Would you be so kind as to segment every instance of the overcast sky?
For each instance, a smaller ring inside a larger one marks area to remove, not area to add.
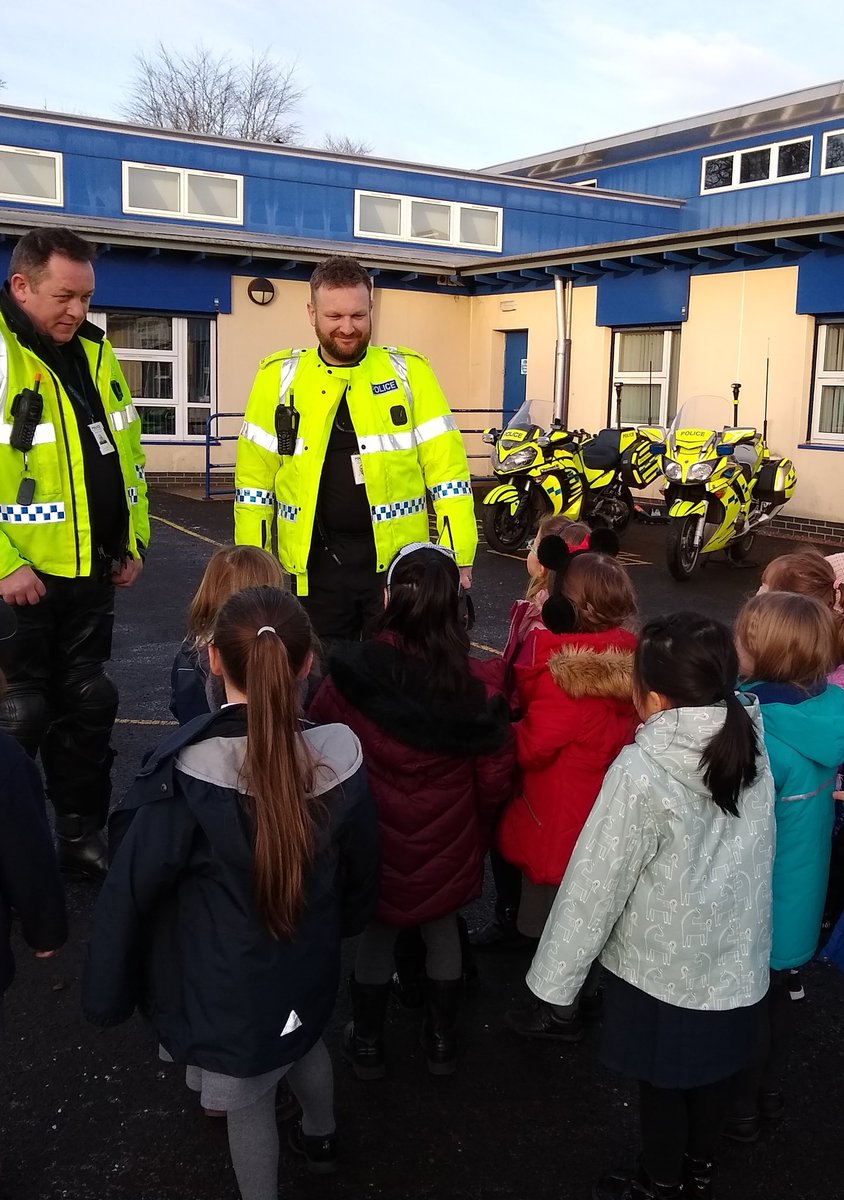
[[[663,0],[635,6],[628,0],[519,0],[514,4],[496,0],[357,0],[356,4],[331,0],[119,0],[115,3],[43,0],[23,6],[10,0],[0,9],[0,103],[120,119],[137,51],[152,52],[160,39],[175,50],[190,48],[199,38],[214,51],[247,57],[254,48],[297,65],[296,80],[306,90],[297,115],[306,145],[319,145],[326,132],[366,141],[379,156],[470,168],[511,160],[836,80],[844,75],[844,12],[824,1],[701,0],[694,8]]]

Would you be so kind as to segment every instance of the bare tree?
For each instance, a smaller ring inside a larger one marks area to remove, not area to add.
[[[369,156],[372,152],[373,146],[363,141],[359,141],[346,136],[333,135],[328,132],[323,139],[323,148],[334,153],[352,156]]]
[[[265,53],[253,54],[248,62],[232,61],[228,55],[215,55],[200,43],[188,52],[171,52],[160,42],[154,55],[137,55],[135,76],[130,86],[123,114],[132,121],[162,128],[289,144],[297,138],[300,127],[287,119],[295,109],[304,92],[295,85],[295,66],[278,64]]]

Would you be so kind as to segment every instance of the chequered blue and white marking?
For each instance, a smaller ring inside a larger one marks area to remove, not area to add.
[[[136,464],[135,467],[136,474],[139,481],[145,481],[145,469],[141,464]]]
[[[416,514],[425,511],[425,497],[412,498],[414,499],[400,501],[392,504],[382,504],[370,506],[373,523],[380,522]]]
[[[127,487],[127,496],[128,500],[131,505],[136,505],[139,500],[138,488],[134,486]]]
[[[281,519],[290,522],[295,522],[301,509],[298,507],[284,503],[279,503],[278,508],[278,514]]]
[[[465,480],[452,480],[431,486],[431,492],[432,498],[436,501],[451,496],[459,496],[464,495],[471,496],[472,492],[470,483]]]
[[[65,503],[58,502],[49,504],[16,505],[18,504],[0,505],[0,522],[17,523],[37,523],[60,522],[65,520]]]
[[[241,487],[237,487],[235,494],[235,502],[240,504],[263,505],[272,507],[273,502],[273,493],[267,490],[255,488]]]

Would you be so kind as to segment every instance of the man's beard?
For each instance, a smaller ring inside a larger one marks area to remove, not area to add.
[[[359,361],[368,347],[371,337],[371,331],[360,335],[354,343],[347,342],[341,343],[323,332],[317,322],[315,329],[320,345],[324,351],[339,363],[355,363]]]

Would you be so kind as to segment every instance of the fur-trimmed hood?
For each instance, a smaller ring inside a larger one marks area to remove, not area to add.
[[[474,679],[466,696],[449,700],[432,693],[424,665],[401,650],[386,636],[371,641],[338,645],[329,656],[328,673],[341,696],[365,717],[391,737],[405,745],[422,751],[470,757],[494,753],[506,743],[509,730],[509,710],[503,695],[489,695],[480,679]]]
[[[581,644],[573,644],[564,646],[549,658],[548,667],[554,683],[575,700],[590,697],[600,697],[627,700],[632,699],[633,659],[633,650],[611,647],[601,650]]]

